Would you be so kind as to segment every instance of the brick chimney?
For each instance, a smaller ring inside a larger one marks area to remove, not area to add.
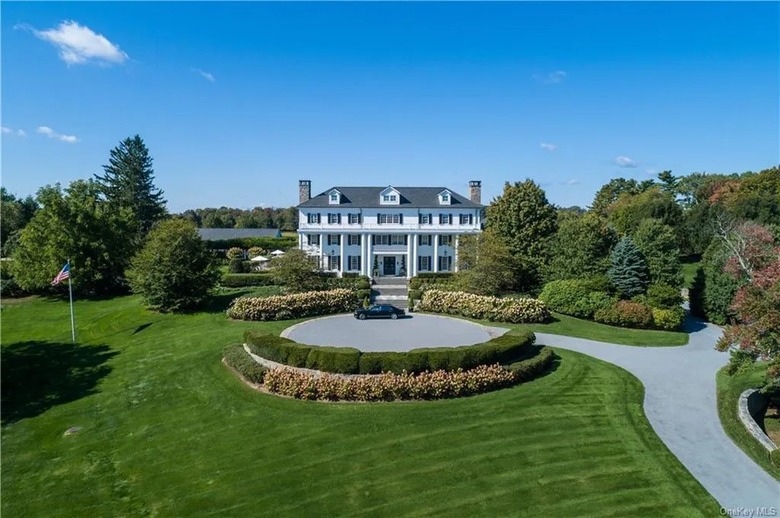
[[[472,202],[479,204],[481,204],[481,181],[477,180],[473,180],[469,182],[469,197]]]
[[[299,203],[303,203],[311,199],[311,180],[299,180]]]

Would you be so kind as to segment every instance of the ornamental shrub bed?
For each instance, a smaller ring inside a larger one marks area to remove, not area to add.
[[[274,281],[270,274],[266,273],[250,273],[248,274],[226,274],[221,277],[220,284],[224,287],[229,287],[233,288],[253,286],[267,286],[274,285]]]
[[[580,302],[587,298],[593,290],[587,281],[576,279],[568,279],[551,281],[545,284],[538,298],[542,301],[553,311],[582,318],[588,318],[592,317],[593,311],[589,311],[589,306]]]
[[[405,373],[397,374],[387,373],[376,376],[346,378],[328,374],[317,376],[288,369],[272,369],[265,374],[265,386],[270,392],[299,399],[327,401],[360,401],[431,400],[469,396],[511,386],[516,383],[517,377],[514,373],[497,365],[482,365],[469,370],[424,372],[417,374]]]
[[[405,372],[416,373],[439,370],[454,371],[458,369],[469,369],[477,366],[497,363],[508,364],[528,355],[535,340],[535,335],[528,331],[511,332],[483,343],[470,346],[414,349],[407,352],[361,352],[357,349],[345,347],[323,347],[300,344],[286,338],[246,330],[244,339],[252,353],[264,358],[293,367],[309,368],[327,372],[350,374],[376,374],[388,372],[399,374]]]
[[[653,323],[656,328],[663,330],[674,331],[680,329],[684,321],[685,313],[682,307],[677,306],[669,309],[657,308],[652,308]]]
[[[650,307],[637,302],[626,300],[621,300],[611,307],[601,309],[595,312],[594,319],[598,322],[622,327],[643,328],[651,328],[653,325],[653,313]]]
[[[470,318],[516,323],[539,323],[548,321],[551,316],[547,306],[540,300],[529,298],[504,298],[476,295],[463,292],[451,292],[434,289],[424,291],[421,301],[416,305],[415,310],[458,315]]]
[[[223,353],[223,357],[226,363],[237,372],[245,379],[253,383],[258,384],[262,383],[267,370],[247,354],[242,345],[232,345],[225,348]]]
[[[340,288],[326,291],[316,291],[261,298],[253,297],[239,297],[233,301],[227,311],[228,316],[235,319],[256,321],[281,320],[338,313],[350,312],[357,306],[358,300],[353,290]]]

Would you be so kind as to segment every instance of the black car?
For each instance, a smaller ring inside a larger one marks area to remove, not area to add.
[[[392,305],[374,305],[366,309],[361,308],[356,310],[354,313],[355,318],[362,320],[369,318],[387,318],[396,319],[400,316],[405,316],[405,311]]]

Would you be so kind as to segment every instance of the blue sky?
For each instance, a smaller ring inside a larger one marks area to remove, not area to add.
[[[667,168],[678,174],[759,170],[779,163],[780,7],[778,3],[208,3],[2,3],[2,184],[16,195],[33,194],[41,185],[89,177],[107,163],[109,150],[125,137],[140,133],[155,159],[156,184],[164,190],[171,211],[208,206],[288,206],[297,203],[297,179],[311,179],[316,193],[334,185],[445,185],[466,194],[469,179],[482,179],[484,201],[500,193],[504,182],[532,178],[544,187],[552,203],[587,205],[600,185],[617,176],[646,179]]]

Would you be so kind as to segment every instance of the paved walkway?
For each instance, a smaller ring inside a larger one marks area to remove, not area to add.
[[[780,513],[780,484],[737,447],[723,430],[717,413],[715,373],[728,362],[728,354],[716,351],[713,346],[721,333],[721,328],[689,319],[690,340],[688,345],[680,347],[646,348],[611,344],[537,332],[537,343],[580,352],[622,367],[637,377],[645,386],[644,410],[654,430],[667,446],[725,509],[773,507]]]

